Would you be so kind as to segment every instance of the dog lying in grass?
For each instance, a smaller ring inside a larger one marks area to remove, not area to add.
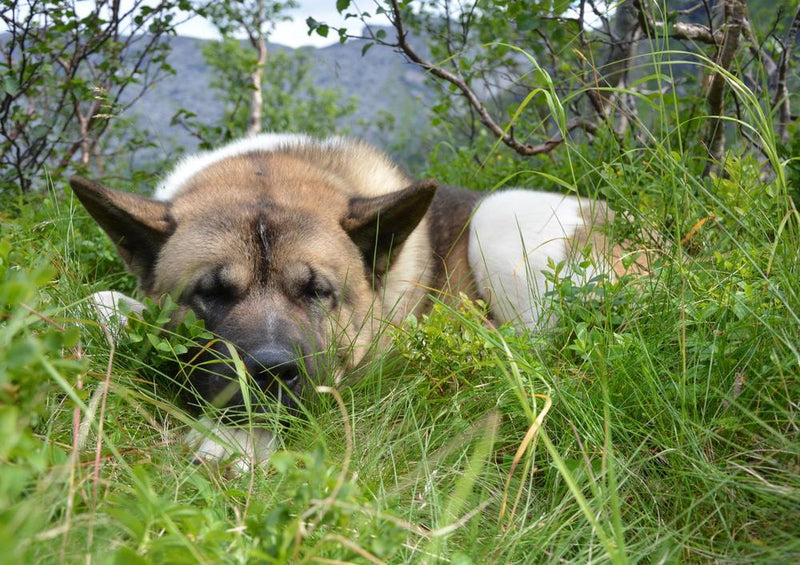
[[[380,337],[386,324],[399,324],[410,314],[420,315],[429,305],[428,294],[450,296],[460,293],[486,300],[495,322],[510,322],[521,328],[538,328],[546,317],[545,275],[549,262],[566,262],[562,276],[573,276],[571,258],[591,248],[593,269],[622,272],[622,248],[608,245],[600,227],[611,217],[604,203],[560,194],[514,189],[488,195],[407,177],[386,157],[366,143],[338,138],[319,140],[300,135],[267,134],[245,139],[183,160],[149,198],[111,189],[77,176],[69,181],[76,196],[115,244],[128,269],[137,277],[142,294],[157,299],[168,294],[185,309],[191,309],[218,338],[188,355],[193,361],[189,387],[207,402],[229,411],[246,404],[239,381],[243,368],[259,399],[251,408],[267,412],[275,401],[292,410],[307,387],[351,371]],[[274,435],[258,427],[251,433],[220,421],[212,423],[214,433],[199,439],[198,457],[209,460],[228,459],[235,450],[246,454],[236,461],[242,470],[267,460],[275,445]],[[104,315],[115,311],[121,299],[134,311],[142,309],[138,301],[108,291],[93,297]]]

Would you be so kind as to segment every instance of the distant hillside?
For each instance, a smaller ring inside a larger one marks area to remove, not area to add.
[[[382,112],[403,112],[403,119],[398,121],[398,135],[417,131],[428,123],[428,101],[431,97],[431,87],[420,70],[389,49],[377,47],[369,50],[364,57],[361,53],[364,41],[351,41],[344,44],[336,44],[323,48],[302,47],[311,53],[314,80],[317,86],[341,90],[343,97],[356,96],[358,111],[340,125],[352,135],[365,138],[379,145],[387,145],[386,135],[382,135],[374,125]],[[202,47],[206,40],[183,37],[170,38],[172,50],[168,60],[177,73],[160,82],[130,109],[130,113],[168,155],[179,145],[192,151],[198,143],[179,127],[170,125],[170,119],[182,107],[213,122],[222,115],[221,105],[215,98],[215,92],[209,88],[211,73],[202,56]],[[279,45],[270,45],[270,52],[292,49]]]

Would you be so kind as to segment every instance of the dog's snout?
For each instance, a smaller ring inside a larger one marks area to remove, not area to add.
[[[246,363],[248,371],[260,386],[269,387],[273,381],[281,382],[287,387],[292,388],[299,382],[301,371],[300,361],[297,356],[286,350],[269,348],[251,353]]]

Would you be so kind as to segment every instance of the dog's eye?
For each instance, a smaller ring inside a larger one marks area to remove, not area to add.
[[[235,287],[222,276],[222,270],[218,269],[202,278],[195,286],[192,292],[192,297],[205,303],[229,301],[234,299],[237,292]]]
[[[216,301],[227,300],[231,298],[233,294],[231,289],[224,285],[200,285],[193,291],[193,296],[203,301]]]
[[[330,303],[335,301],[335,291],[333,286],[328,279],[312,271],[311,276],[305,286],[304,293],[307,298],[314,300],[318,300]]]

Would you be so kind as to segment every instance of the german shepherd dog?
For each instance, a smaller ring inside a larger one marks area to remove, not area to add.
[[[364,142],[339,138],[320,140],[301,135],[264,134],[184,159],[157,189],[153,199],[110,189],[76,176],[70,180],[73,191],[116,246],[128,269],[137,277],[141,292],[156,299],[168,294],[186,309],[192,309],[217,338],[195,355],[198,368],[191,373],[191,387],[208,402],[242,405],[237,373],[230,360],[229,343],[236,349],[255,387],[290,407],[312,383],[350,372],[380,337],[384,325],[401,323],[411,312],[419,316],[430,304],[426,294],[466,295],[488,301],[493,320],[536,329],[546,320],[545,277],[548,261],[566,261],[566,276],[570,276],[569,257],[591,246],[597,269],[620,270],[621,248],[608,248],[599,227],[610,218],[604,203],[560,194],[514,189],[487,195],[407,177],[386,157]],[[243,469],[266,460],[275,445],[272,434],[260,430],[256,437],[219,424],[215,431],[223,440],[203,439],[197,453],[204,459],[223,459],[239,448],[249,457],[239,461]],[[94,298],[108,312],[121,297],[137,309],[140,304],[115,293],[100,293]]]

